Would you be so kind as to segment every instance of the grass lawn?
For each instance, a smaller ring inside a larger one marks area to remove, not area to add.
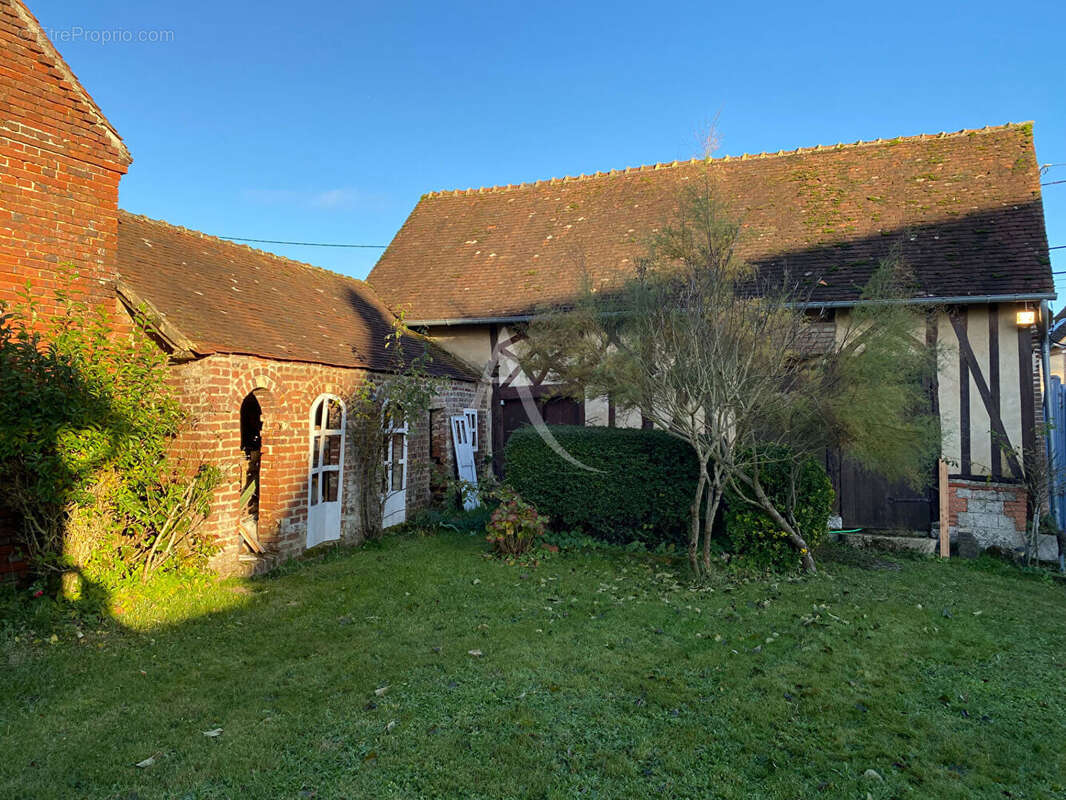
[[[36,635],[10,617],[0,621],[0,798],[298,798],[527,797],[860,798],[1064,798],[1066,787],[1066,588],[989,561],[965,563],[864,558],[826,562],[818,578],[772,583],[721,578],[702,592],[688,588],[679,567],[638,555],[566,552],[532,569],[483,558],[484,541],[450,533],[433,538],[392,537],[381,548],[335,553],[261,580],[160,588],[150,599],[114,599],[124,613],[89,627],[42,609],[35,624],[54,627]]]

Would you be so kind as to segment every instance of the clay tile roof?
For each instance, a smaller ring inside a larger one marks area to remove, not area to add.
[[[326,270],[163,222],[120,210],[118,226],[118,282],[120,294],[150,304],[152,310],[162,315],[168,327],[176,329],[196,355],[219,353],[244,354],[279,360],[388,371],[395,361],[385,347],[394,316],[365,282]],[[478,377],[470,368],[420,336],[412,335],[405,340],[405,355],[419,356],[427,345],[431,348],[431,372],[470,381]]]
[[[879,260],[897,246],[917,278],[915,297],[1054,296],[1031,123],[944,134],[800,149],[786,152],[660,164],[514,186],[425,194],[367,279],[393,309],[405,308],[409,319],[424,322],[528,315],[539,305],[564,302],[576,292],[586,274],[594,287],[605,287],[630,274],[652,231],[671,220],[685,187],[707,182],[743,223],[741,255],[761,268],[811,280],[815,301],[845,304],[856,300]]]

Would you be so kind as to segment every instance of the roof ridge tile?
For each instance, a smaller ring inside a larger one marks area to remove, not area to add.
[[[120,209],[120,220],[123,215],[141,220],[141,221],[171,229],[181,233],[249,252],[256,255],[269,257],[271,259],[322,272],[368,287],[366,281],[323,267],[294,259],[269,251],[186,227],[167,221]]]
[[[994,126],[987,125],[982,128],[961,129],[953,132],[923,133],[886,139],[859,140],[847,143],[841,142],[831,145],[816,145],[774,152],[762,152],[755,154],[744,153],[739,156],[727,154],[719,157],[695,157],[686,161],[661,162],[620,168],[574,176],[554,177],[504,185],[484,186],[479,188],[435,190],[423,194],[421,199],[430,199],[478,194],[487,194],[535,188],[541,186],[580,181],[631,173],[667,169],[703,162],[710,164],[757,160],[862,147],[958,137],[979,133],[994,133],[1032,125],[1032,121],[1010,122]]]

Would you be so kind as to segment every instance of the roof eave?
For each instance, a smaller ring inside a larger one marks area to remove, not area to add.
[[[523,315],[508,315],[498,316],[445,318],[435,319],[422,319],[405,321],[409,328],[427,327],[443,327],[463,325],[502,324],[528,322],[534,319],[535,315],[531,314]]]
[[[1005,302],[1033,302],[1058,299],[1056,292],[1018,293],[972,296],[963,295],[955,296],[933,296],[894,301],[886,301],[917,305],[948,305],[983,304]],[[407,321],[408,327],[446,327],[470,325],[526,323],[532,321],[537,315],[531,314],[490,316],[416,319]],[[819,301],[813,300],[800,304],[805,308],[849,308],[862,304],[862,299],[850,300]]]
[[[134,321],[144,329],[156,335],[170,350],[171,358],[178,361],[188,361],[207,354],[211,352],[198,345],[175,325],[149,300],[141,295],[132,287],[121,280],[116,280],[114,286],[118,298],[127,309]]]
[[[975,305],[1006,302],[1036,302],[1046,300],[1054,300],[1058,295],[1054,292],[1042,293],[1016,293],[984,295],[935,296],[912,298],[901,300],[891,300],[878,302],[897,303],[912,305]],[[856,300],[822,301],[812,300],[800,305],[806,308],[848,308],[863,304],[862,299]]]

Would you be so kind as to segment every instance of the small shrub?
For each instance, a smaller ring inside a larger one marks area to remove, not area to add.
[[[725,534],[730,552],[756,567],[785,571],[795,569],[799,563],[799,554],[779,528],[764,511],[748,503],[731,491],[725,495],[726,505],[724,519]],[[801,465],[796,478],[796,502],[792,512],[800,534],[812,550],[818,546],[827,536],[827,522],[834,498],[831,482],[823,466],[813,459],[809,459]],[[787,457],[783,453],[777,457],[770,453],[761,472],[761,479],[767,494],[784,515],[789,506],[790,485],[790,471]]]
[[[413,516],[409,523],[410,527],[424,530],[443,529],[471,535],[483,534],[490,520],[492,512],[496,505],[490,498],[483,498],[483,504],[469,510],[448,506],[423,509]]]
[[[653,550],[663,545],[686,546],[691,502],[697,477],[696,459],[688,445],[662,431],[576,426],[551,426],[551,432],[562,447],[576,459],[597,471],[582,470],[556,454],[530,425],[514,432],[506,445],[507,483],[536,507],[549,512],[555,531],[577,530],[608,543],[625,546],[635,541]]]
[[[520,556],[531,550],[545,533],[548,520],[537,512],[536,508],[521,498],[517,493],[502,488],[499,492],[501,500],[485,528],[487,540],[492,543],[497,554],[506,557]]]
[[[578,530],[548,530],[545,535],[543,541],[544,545],[552,547],[562,551],[604,551],[616,549],[616,546],[609,544],[601,539],[594,538]]]

